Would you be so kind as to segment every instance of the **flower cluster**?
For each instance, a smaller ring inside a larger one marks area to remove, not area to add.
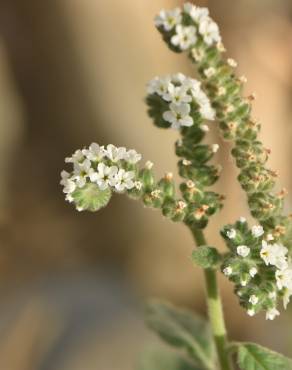
[[[62,171],[61,176],[61,185],[63,185],[63,191],[66,195],[66,200],[70,202],[75,202],[77,209],[80,211],[88,209],[95,210],[99,208],[98,203],[90,204],[90,198],[100,195],[102,200],[109,199],[112,191],[120,193],[138,186],[135,180],[137,175],[137,164],[141,159],[141,155],[132,149],[127,151],[125,147],[119,147],[109,144],[106,148],[93,142],[89,147],[81,150],[77,150],[72,156],[65,159],[65,162],[73,164],[73,169],[70,173],[66,171]]]
[[[209,120],[214,119],[214,112],[210,105],[209,99],[202,90],[199,81],[189,78],[178,72],[178,74],[161,78],[157,77],[148,84],[147,92],[148,113],[153,119],[156,126],[165,128],[170,127],[180,129],[181,138],[176,143],[176,153],[181,159],[178,163],[179,173],[186,181],[181,184],[180,188],[184,199],[187,205],[186,214],[184,221],[188,226],[193,227],[202,228],[206,226],[208,222],[208,218],[222,207],[222,202],[223,198],[217,193],[205,190],[205,187],[213,185],[219,177],[220,167],[206,164],[215,154],[219,148],[218,144],[209,145],[200,143],[209,129],[204,120]]]
[[[240,171],[238,179],[242,187],[247,192],[248,204],[252,215],[259,223],[266,235],[273,239],[273,244],[265,240],[260,240],[260,248],[266,248],[269,252],[282,254],[283,250],[287,251],[285,255],[286,261],[289,265],[289,250],[291,243],[291,238],[288,231],[291,227],[291,218],[283,215],[283,199],[286,194],[285,189],[278,193],[273,191],[277,176],[276,172],[268,168],[266,164],[270,151],[266,149],[258,138],[260,124],[251,117],[252,102],[255,98],[254,94],[247,97],[242,96],[243,86],[246,82],[246,78],[235,76],[236,61],[231,58],[225,59],[222,55],[225,50],[219,34],[218,27],[210,18],[207,9],[196,7],[187,3],[180,12],[176,10],[178,15],[175,26],[167,30],[162,23],[155,22],[158,29],[169,47],[175,51],[187,51],[190,58],[195,65],[203,82],[202,86],[206,92],[216,113],[216,115],[223,138],[233,142],[232,154]],[[196,32],[187,46],[176,44],[175,30],[177,28],[194,27]],[[233,252],[237,262],[241,258],[252,260],[253,252],[249,243],[236,245],[239,249]],[[266,265],[263,259],[261,258],[265,273],[262,277],[263,283],[272,274],[275,281],[277,266],[270,263]],[[286,284],[281,291],[285,298],[286,303],[291,289]],[[275,309],[272,304],[265,304],[266,309]],[[249,314],[258,310],[254,307],[249,307]],[[272,318],[276,311],[271,311],[267,318]],[[286,267],[289,271],[284,273],[285,277],[290,276],[290,268]],[[226,266],[225,275],[231,270]],[[204,25],[206,18],[210,28]],[[279,278],[283,274],[278,272]],[[255,298],[250,300],[255,303]],[[204,34],[203,29],[208,30]]]
[[[266,319],[273,320],[279,313],[277,306],[278,299],[282,299],[285,309],[292,294],[292,271],[291,264],[288,258],[288,249],[280,243],[275,241],[273,235],[266,233],[261,225],[256,225],[250,228],[244,218],[242,218],[233,225],[227,225],[222,231],[222,235],[225,240],[230,251],[226,256],[223,263],[222,268],[223,273],[235,284],[235,290],[240,300],[241,305],[247,309],[247,313],[252,316],[262,310],[266,310]]]
[[[170,46],[174,47],[176,51],[181,51],[186,50],[203,40],[208,46],[221,41],[218,25],[210,18],[208,9],[196,6],[190,3],[185,3],[182,11],[179,7],[171,11],[162,10],[155,18],[155,25],[163,34],[166,40],[169,42]]]
[[[159,127],[170,127],[177,129],[184,127],[189,127],[193,125],[199,113],[202,119],[213,120],[215,115],[214,111],[211,107],[209,99],[202,90],[199,81],[187,77],[180,73],[175,75],[162,77],[156,77],[149,82],[147,89],[148,95],[147,100],[149,107],[149,112],[151,116],[155,118]]]

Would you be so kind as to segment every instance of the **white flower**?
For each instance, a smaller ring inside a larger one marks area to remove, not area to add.
[[[157,78],[153,80],[148,85],[148,93],[156,93],[161,96],[164,100],[166,95],[167,96],[169,88],[171,84],[171,80],[170,76],[164,76],[166,77],[158,78]]]
[[[231,275],[233,271],[231,267],[229,266],[223,269],[224,276],[225,275],[226,276],[230,276]]]
[[[62,171],[61,174],[61,179],[60,184],[64,186],[63,191],[64,193],[69,195],[70,194],[74,192],[76,188],[76,183],[70,178],[70,174],[66,171]]]
[[[90,160],[86,159],[81,163],[77,163],[79,162],[74,163],[74,174],[72,178],[74,180],[75,180],[77,186],[81,188],[86,184],[86,180],[94,171],[92,167],[91,168],[91,164]]]
[[[280,313],[276,308],[273,308],[269,309],[266,313],[266,320],[274,320],[275,317],[281,314]]]
[[[229,239],[234,239],[236,236],[236,231],[235,229],[231,229],[227,231],[226,234]]]
[[[284,287],[289,289],[292,290],[292,269],[290,268],[288,268],[284,270],[277,270],[275,274],[276,279],[277,283],[277,286],[279,290],[283,289]]]
[[[113,162],[117,162],[125,158],[127,152],[125,147],[117,147],[112,144],[108,144],[105,152],[107,157]]]
[[[256,267],[252,267],[249,271],[249,275],[253,278],[258,272],[257,268]]]
[[[194,21],[198,23],[203,19],[209,15],[209,11],[207,8],[199,7],[196,6],[188,2],[184,4],[184,11],[191,16],[191,17]]]
[[[137,151],[133,149],[126,151],[126,153],[124,159],[128,162],[132,164],[135,164],[141,160],[142,156],[141,154],[137,153]]]
[[[136,181],[134,182],[134,186],[137,190],[141,190],[143,186],[143,183],[140,181]]]
[[[116,178],[115,189],[119,192],[121,192],[125,190],[126,189],[132,189],[134,186],[135,188],[135,183],[133,180],[135,176],[135,173],[132,171],[126,171],[123,169],[119,169],[118,174],[117,172]]]
[[[215,75],[216,71],[214,67],[210,67],[204,70],[204,75],[208,78],[209,78]]]
[[[271,292],[270,292],[268,296],[269,298],[273,300],[276,299],[277,295],[275,291]]]
[[[185,27],[180,24],[176,26],[176,33],[175,35],[171,37],[171,42],[174,46],[178,46],[181,50],[185,50],[196,43],[197,39],[196,32],[196,28],[193,26],[187,26]]]
[[[283,270],[287,268],[288,264],[286,258],[286,254],[288,253],[288,249],[282,245],[280,244],[269,244],[265,241],[263,239],[262,243],[262,247],[260,253],[261,258],[263,259],[266,265],[273,265],[277,267],[278,269]]]
[[[251,317],[255,315],[255,311],[252,309],[248,309],[247,312],[248,315],[251,316]]]
[[[271,241],[275,239],[274,238],[272,234],[268,234],[267,237],[267,241]]]
[[[242,223],[246,223],[246,218],[244,217],[240,217],[239,222]]]
[[[264,230],[262,226],[260,225],[254,225],[252,228],[252,235],[257,238],[263,235],[264,234]]]
[[[211,147],[212,152],[215,153],[219,150],[219,144],[213,144]]]
[[[185,75],[179,72],[179,73],[172,75],[171,78],[172,82],[177,83],[181,83],[181,84],[185,82],[183,81],[189,80]]]
[[[155,26],[159,27],[162,26],[166,31],[170,31],[175,26],[181,22],[182,17],[180,8],[175,8],[174,10],[164,11],[166,10],[161,10],[159,14],[159,15],[156,16],[154,20]]]
[[[258,303],[259,299],[256,295],[252,295],[249,297],[249,301],[252,305],[256,305]]]
[[[247,280],[241,280],[241,282],[240,282],[243,287],[245,287],[247,284]]]
[[[285,289],[283,299],[283,303],[284,309],[286,309],[288,304],[289,304],[291,295],[292,295],[292,290],[290,289]]]
[[[168,92],[164,95],[164,100],[174,102],[172,103],[179,104],[184,103],[188,103],[192,101],[192,98],[189,94],[188,96],[187,90],[185,87],[181,86],[175,86],[172,84],[170,84],[168,88]]]
[[[105,190],[106,189],[110,186],[115,186],[117,181],[116,180],[116,176],[118,171],[118,167],[114,166],[108,167],[110,166],[107,166],[103,163],[99,163],[97,167],[98,172],[97,173],[95,181],[101,190]]]
[[[86,158],[90,160],[91,161],[98,161],[102,159],[106,154],[106,153],[103,146],[101,146],[96,143],[92,143],[89,147],[89,149],[83,149],[82,152]]]
[[[82,151],[83,150],[76,150],[71,157],[66,157],[65,160],[66,163],[79,163],[83,161],[84,159],[84,155]]]
[[[221,37],[219,32],[219,28],[217,24],[212,20],[208,17],[205,17],[200,23],[199,28],[199,32],[203,37],[204,41],[207,45],[211,45],[211,44],[220,42],[221,41]]]
[[[185,103],[178,105],[171,103],[169,107],[170,107],[170,111],[167,111],[163,113],[163,119],[166,121],[171,123],[172,128],[178,129],[182,126],[186,126],[188,127],[193,125],[193,118],[189,115],[190,111],[190,105]]]
[[[244,245],[241,245],[237,247],[237,254],[241,256],[242,257],[246,257],[248,256],[250,252],[250,248]]]
[[[204,125],[200,125],[200,129],[204,132],[209,132],[209,128],[208,125],[202,124]]]

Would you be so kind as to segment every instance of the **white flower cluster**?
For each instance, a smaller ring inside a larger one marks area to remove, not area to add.
[[[289,260],[288,255],[288,249],[280,243],[273,242],[274,238],[270,233],[261,241],[261,246],[259,256],[266,266],[272,266],[276,268],[275,275],[275,280],[276,286],[274,291],[270,293],[269,298],[273,300],[276,300],[279,291],[283,297],[283,302],[284,308],[286,308],[292,294],[292,261]],[[245,245],[240,245],[236,247],[236,254],[245,259],[250,256],[251,248]],[[251,233],[254,238],[261,238],[264,234],[264,228],[260,225],[256,225],[251,228]],[[279,315],[279,311],[274,307],[266,311],[266,319],[272,320]],[[225,232],[228,239],[233,240],[237,237],[237,232],[233,227]],[[233,272],[232,266],[227,266],[223,269],[223,273],[227,276],[231,276]],[[249,297],[249,303],[256,306],[259,300],[257,296],[253,295]],[[249,272],[249,274],[252,278],[258,273],[258,269],[256,267],[252,267]],[[248,314],[252,316],[256,313],[252,308],[248,310]],[[245,281],[241,281],[241,286],[246,286],[247,282]]]
[[[219,43],[221,39],[218,26],[209,16],[209,12],[207,8],[198,7],[190,3],[184,4],[183,12],[178,8],[168,11],[162,10],[155,18],[155,26],[164,28],[162,30],[169,32],[175,28],[175,33],[170,39],[171,44],[183,50],[186,50],[196,43],[198,38],[199,33],[207,45],[211,45],[215,43]],[[194,23],[193,25],[184,26],[182,23],[183,17],[183,13],[187,14],[192,19]]]
[[[123,168],[126,163],[129,166],[134,165],[141,160],[141,155],[132,149],[128,150],[124,147],[117,147],[111,144],[106,147],[93,143],[88,147],[81,150],[77,150],[72,156],[65,159],[65,163],[73,163],[73,171],[70,173],[66,171],[61,171],[61,180],[60,184],[63,185],[63,191],[66,195],[66,200],[73,201],[72,194],[77,188],[81,188],[85,186],[87,182],[94,183],[102,190],[109,188],[118,192],[122,192],[127,189],[131,189],[136,186],[134,181],[135,173],[133,170],[128,171]]]
[[[148,94],[158,94],[165,102],[169,103],[169,109],[163,113],[163,119],[171,124],[172,128],[178,129],[183,126],[189,127],[193,125],[193,119],[190,114],[191,110],[191,104],[194,100],[199,106],[199,111],[203,119],[210,120],[214,120],[215,116],[215,113],[211,106],[208,98],[201,88],[201,83],[194,79],[189,78],[180,73],[170,76],[170,75],[163,77],[156,77],[148,83],[147,90]]]

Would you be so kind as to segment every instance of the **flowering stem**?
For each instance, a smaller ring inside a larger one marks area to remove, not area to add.
[[[207,302],[208,310],[211,326],[212,331],[214,338],[217,354],[220,365],[221,370],[232,370],[233,368],[231,361],[228,354],[228,343],[222,304],[217,282],[216,271],[210,268],[204,270],[207,294]],[[206,245],[206,241],[205,237],[203,233],[200,229],[191,229],[194,238],[198,247]]]

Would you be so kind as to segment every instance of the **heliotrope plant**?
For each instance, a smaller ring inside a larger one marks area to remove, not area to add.
[[[187,77],[180,73],[152,79],[147,86],[147,98],[148,112],[157,127],[176,129],[180,136],[175,145],[175,152],[179,158],[178,165],[179,173],[183,180],[179,186],[180,196],[171,172],[158,180],[154,177],[153,164],[148,160],[144,166],[140,165],[142,156],[134,150],[112,145],[103,146],[93,143],[89,147],[77,151],[64,161],[73,165],[70,172],[63,171],[61,183],[68,202],[73,203],[78,211],[96,211],[107,205],[113,193],[123,193],[135,199],[141,199],[145,206],[160,209],[164,216],[175,222],[182,222],[191,230],[197,246],[192,255],[192,260],[204,269],[210,324],[186,311],[179,310],[168,304],[159,302],[150,303],[147,310],[147,322],[168,344],[186,349],[186,358],[176,354],[163,355],[159,352],[147,357],[141,366],[142,370],[163,370],[234,369],[235,353],[241,370],[273,370],[292,369],[292,360],[253,343],[228,342],[221,301],[217,285],[216,274],[219,269],[234,285],[234,292],[250,317],[264,310],[266,319],[271,320],[278,316],[280,302],[286,308],[292,293],[292,266],[291,217],[283,214],[283,201],[286,191],[273,192],[277,174],[266,166],[269,152],[258,138],[260,124],[251,117],[251,106],[255,96],[243,97],[244,76],[236,77],[235,70],[237,63],[232,59],[222,57],[225,51],[217,24],[210,18],[208,9],[185,3],[182,9],[162,10],[155,18],[155,24],[169,48],[175,52],[185,52],[194,64],[200,77],[200,81]],[[210,126],[217,124],[223,138],[233,143],[231,152],[239,169],[238,180],[246,194],[251,214],[256,221],[254,225],[249,225],[245,218],[241,216],[235,223],[222,226],[221,233],[228,249],[223,255],[214,247],[207,245],[203,231],[210,217],[222,209],[224,196],[208,189],[219,179],[221,168],[209,162],[220,148],[218,144],[207,144],[202,142]]]

